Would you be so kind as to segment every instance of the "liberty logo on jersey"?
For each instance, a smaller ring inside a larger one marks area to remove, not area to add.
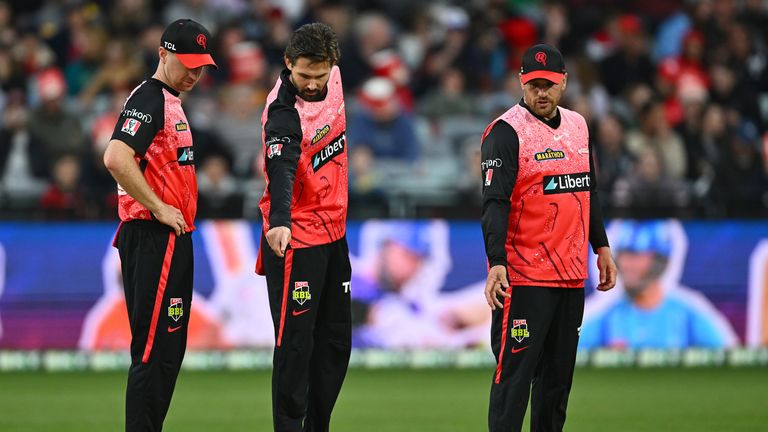
[[[584,172],[580,173],[576,173],[550,176],[544,176],[544,195],[587,191],[590,189],[590,177],[588,172]]]
[[[345,133],[338,136],[329,144],[320,150],[318,153],[313,156],[312,167],[315,173],[326,164],[340,154],[344,153],[345,139]]]
[[[192,147],[178,147],[177,150],[178,161],[179,165],[194,165],[194,151]]]
[[[303,305],[306,301],[311,300],[311,294],[309,289],[309,285],[307,281],[296,281],[294,285],[295,286],[292,295],[292,299],[298,303],[299,305]]]
[[[526,319],[513,319],[513,325],[511,331],[511,337],[517,341],[518,343],[530,336],[530,334],[528,330],[527,321]]]
[[[170,305],[168,308],[168,316],[177,322],[184,314],[183,306],[183,302],[182,298],[170,298]]]
[[[545,151],[541,152],[535,153],[535,160],[538,162],[549,160],[561,159],[565,158],[564,152],[560,150],[554,150],[548,147]]]

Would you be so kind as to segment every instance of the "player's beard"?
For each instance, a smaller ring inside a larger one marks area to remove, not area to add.
[[[324,98],[327,91],[327,85],[325,88],[312,94],[310,94],[303,90],[299,92],[299,96],[306,101],[311,102],[322,100]]]

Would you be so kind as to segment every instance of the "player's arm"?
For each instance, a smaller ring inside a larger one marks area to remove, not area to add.
[[[103,160],[105,166],[122,189],[150,211],[158,221],[169,226],[179,235],[183,234],[187,228],[182,213],[177,209],[163,202],[152,190],[145,179],[136,157],[142,158],[158,133],[164,127],[164,100],[162,94],[151,88],[142,88],[129,97],[115,127],[111,140],[105,152]]]
[[[518,169],[518,161],[519,139],[513,127],[503,121],[498,121],[483,141],[481,151],[483,181],[482,192],[482,211],[481,222],[486,252],[490,269],[486,283],[485,292],[486,299],[491,309],[502,306],[498,296],[509,297],[504,289],[508,288],[506,250],[505,246],[507,236],[510,207],[510,200],[516,180]]]
[[[269,246],[278,256],[282,257],[291,239],[291,209],[292,195],[298,162],[301,152],[302,133],[298,112],[292,107],[283,104],[278,101],[269,106],[267,120],[264,127],[265,151],[264,158],[269,185],[270,199],[269,230],[265,236]]]
[[[617,274],[617,269],[612,256],[604,224],[597,186],[597,182],[592,143],[590,138],[588,146],[589,147],[590,187],[590,206],[589,239],[593,250],[598,256],[597,262],[600,280],[597,289],[601,291],[606,291],[611,289],[615,286]]]

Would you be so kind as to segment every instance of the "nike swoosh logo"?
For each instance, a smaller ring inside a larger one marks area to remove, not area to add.
[[[181,325],[176,327],[171,327],[169,324],[168,328],[168,332],[170,333],[174,332],[178,330],[182,327]]]
[[[523,346],[525,347],[517,348],[512,348],[511,350],[512,354],[515,354],[524,350],[528,348],[530,346]]]
[[[308,309],[300,310],[301,311],[294,310],[292,311],[292,315],[294,316],[298,316],[307,312],[312,308],[306,308]]]

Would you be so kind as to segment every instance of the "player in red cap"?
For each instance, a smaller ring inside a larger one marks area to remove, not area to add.
[[[600,278],[599,290],[609,290],[615,285],[616,267],[612,258],[600,211],[588,132],[584,118],[576,112],[558,107],[567,82],[564,61],[559,51],[549,45],[535,45],[524,52],[520,77],[524,99],[486,127],[482,141],[483,202],[482,225],[489,266],[485,294],[492,311],[492,348],[497,361],[491,392],[489,415],[489,430],[495,432],[520,431],[531,394],[531,431],[561,431],[564,424],[584,306],[584,282],[587,276],[588,242],[597,255]]]
[[[104,163],[118,184],[120,226],[114,240],[121,260],[123,282],[131,332],[131,365],[129,371],[126,396],[126,432],[161,431],[185,352],[192,294],[193,255],[191,234],[193,230],[197,203],[197,186],[194,165],[194,151],[190,127],[179,98],[181,92],[190,91],[200,79],[205,66],[216,66],[211,56],[210,33],[199,23],[187,19],[175,21],[167,27],[160,42],[158,67],[154,75],[135,88],[126,101],[104,156]]]

